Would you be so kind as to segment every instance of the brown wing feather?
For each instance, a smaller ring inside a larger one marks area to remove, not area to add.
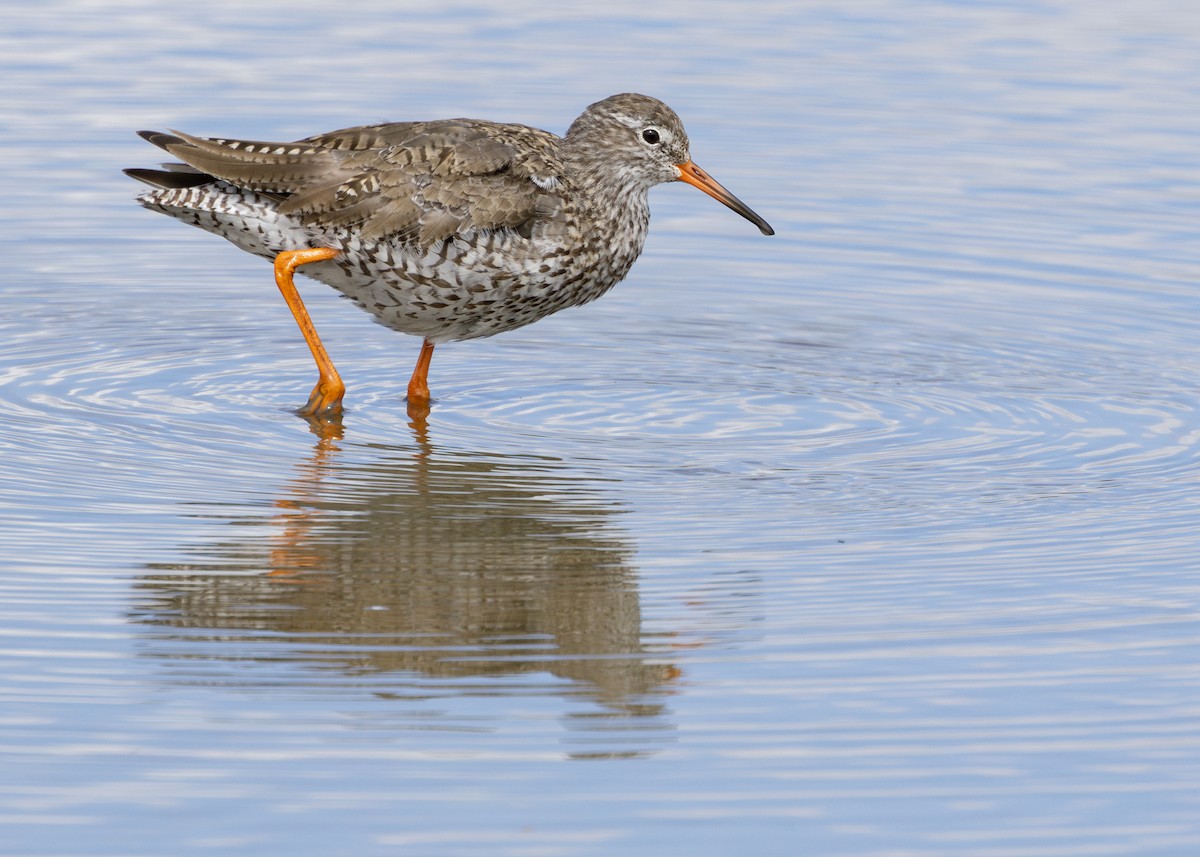
[[[341,165],[340,174],[353,173],[352,177],[299,192],[281,205],[282,211],[299,215],[306,222],[321,226],[354,226],[365,240],[375,240],[394,235],[427,246],[466,229],[516,229],[528,236],[533,221],[559,211],[557,196],[551,189],[565,171],[556,153],[558,137],[529,127],[460,120],[357,127],[308,139],[301,143],[328,146],[351,154]]]
[[[279,205],[280,212],[297,216],[306,224],[329,228],[355,228],[366,241],[395,235],[427,246],[465,229],[516,229],[528,235],[533,221],[557,210],[555,187],[565,172],[556,152],[559,138],[546,132],[524,126],[462,120],[398,123],[349,128],[290,143],[209,139],[182,134],[158,135],[152,141],[199,171],[251,190],[290,194]]]
[[[174,132],[175,138],[154,142],[192,167],[241,187],[253,190],[292,193],[315,181],[331,179],[338,170],[340,158],[330,151],[301,143],[274,143],[255,141],[210,139]]]

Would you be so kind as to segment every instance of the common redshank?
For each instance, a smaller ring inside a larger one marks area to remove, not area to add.
[[[523,326],[560,310],[597,299],[625,277],[642,249],[649,225],[648,190],[656,184],[680,180],[699,188],[771,235],[769,224],[690,160],[688,137],[676,113],[658,99],[626,92],[592,104],[572,124],[564,137],[523,125],[464,119],[379,124],[350,128],[286,143],[207,138],[178,133],[139,132],[142,137],[184,162],[124,172],[155,187],[139,196],[140,204],[226,238],[244,250],[274,261],[275,277],[317,363],[319,378],[301,414],[322,419],[340,415],[345,387],[318,336],[292,280],[297,269],[343,293],[387,327],[424,338],[408,387],[409,408],[429,409],[428,369],[436,343],[484,337]]]

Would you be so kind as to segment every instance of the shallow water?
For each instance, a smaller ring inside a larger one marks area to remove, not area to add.
[[[7,179],[0,210],[0,399],[10,425],[0,444],[0,852],[13,855],[378,854],[449,855],[1194,855],[1200,847],[1199,383],[1196,202],[1200,198],[1199,21],[1188,3],[756,3],[753,9],[609,3],[603,12],[364,3],[343,17],[321,4],[207,4],[202,12],[149,4],[50,3],[13,13],[0,32],[0,154]],[[265,265],[210,236],[139,209],[120,167],[153,165],[157,153],[131,133],[143,127],[280,139],[376,120],[473,114],[563,129],[587,102],[628,89],[667,99],[687,121],[696,160],[773,223],[773,239],[683,185],[656,189],[651,240],[629,280],[599,302],[499,338],[440,347],[430,376],[436,399],[427,427],[411,426],[401,394],[419,343],[388,331],[317,283],[300,286],[349,388],[343,430],[319,435],[290,411],[305,399],[315,371]]]

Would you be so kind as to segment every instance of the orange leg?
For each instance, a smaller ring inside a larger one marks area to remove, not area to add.
[[[434,349],[434,344],[426,338],[423,342],[419,357],[408,385],[408,401],[410,405],[428,406],[430,399],[430,393],[427,380],[428,372]]]
[[[276,258],[274,264],[276,282],[296,321],[312,353],[319,372],[319,378],[306,405],[299,411],[303,416],[336,416],[340,414],[345,387],[333,363],[321,342],[293,281],[294,272],[300,265],[329,260],[338,255],[340,251],[328,248],[315,248],[282,252]]]

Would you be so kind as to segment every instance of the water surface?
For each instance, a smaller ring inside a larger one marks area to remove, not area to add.
[[[614,3],[599,11],[445,5],[210,4],[193,11],[150,4],[50,3],[13,12],[0,35],[0,153],[7,181],[0,209],[0,398],[9,427],[0,439],[0,849],[11,855],[385,854],[442,855],[1193,855],[1200,846],[1198,383],[1196,205],[1200,21],[1188,3],[880,3],[757,3],[753,9]],[[463,115],[522,121],[561,132],[588,102],[628,89],[664,97],[686,120],[696,160],[773,223],[772,239],[682,184],[654,190],[652,236],[630,279],[599,302],[502,337],[440,348],[430,374],[436,400],[427,426],[412,426],[401,395],[419,343],[383,329],[321,285],[300,286],[350,390],[341,430],[317,432],[293,414],[314,381],[311,361],[264,264],[208,235],[139,209],[120,167],[154,165],[159,154],[131,133],[142,126],[272,140],[378,120]]]

